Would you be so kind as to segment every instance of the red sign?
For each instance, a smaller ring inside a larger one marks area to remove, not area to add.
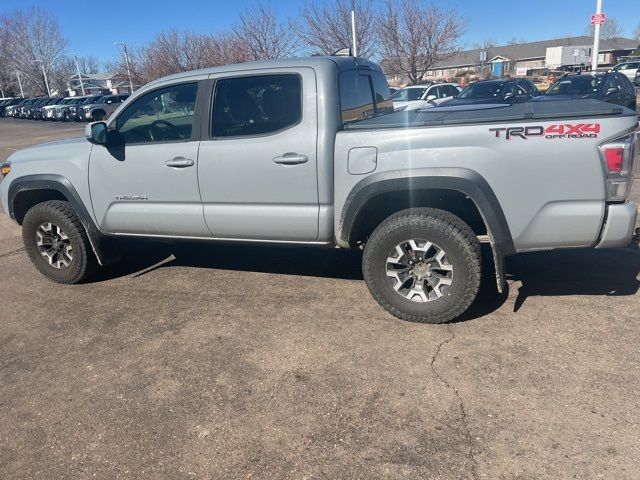
[[[591,15],[591,19],[590,21],[591,25],[595,25],[599,24],[600,25],[605,23],[605,14],[603,13],[597,13],[599,14],[595,14]]]

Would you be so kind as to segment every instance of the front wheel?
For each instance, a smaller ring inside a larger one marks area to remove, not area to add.
[[[475,299],[479,289],[481,277],[481,260],[480,245],[475,234],[464,221],[446,211],[429,208],[412,208],[394,214],[377,227],[366,243],[363,258],[363,275],[369,290],[381,306],[398,318],[409,321],[428,323],[442,323],[455,319],[465,312]]]
[[[69,203],[64,201],[48,201],[36,205],[27,212],[23,220],[22,233],[25,249],[31,261],[42,274],[49,279],[58,283],[69,284],[79,283],[89,278],[96,268],[97,262],[93,252],[86,232],[75,212]]]

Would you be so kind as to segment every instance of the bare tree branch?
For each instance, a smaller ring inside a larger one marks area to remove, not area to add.
[[[330,3],[321,3],[317,0],[310,0],[301,11],[301,24],[297,27],[297,32],[302,42],[314,53],[331,54],[340,49],[352,46],[351,17],[351,2],[347,0],[336,0]],[[356,18],[356,36],[358,56],[365,57],[371,57],[377,53],[377,14],[370,0],[355,0]]]
[[[233,29],[237,39],[245,48],[252,60],[258,60],[291,57],[296,53],[298,46],[297,38],[291,34],[292,29],[277,20],[275,12],[272,8],[261,3],[257,3],[244,9],[241,13],[239,24]]]
[[[605,23],[601,25],[600,30],[600,38],[605,39],[609,39],[617,37],[620,37],[622,33],[622,29],[618,20],[613,17],[607,16]],[[587,30],[588,35],[593,37],[595,30],[595,25],[588,25]]]
[[[380,33],[384,64],[392,73],[406,77],[413,85],[423,80],[427,70],[442,60],[450,57],[459,51],[457,44],[465,28],[466,23],[455,10],[442,9],[435,4],[424,5],[420,0],[387,0],[385,13],[380,23]]]

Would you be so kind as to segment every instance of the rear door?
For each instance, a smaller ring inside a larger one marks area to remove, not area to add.
[[[215,238],[303,241],[317,240],[319,214],[316,149],[318,123],[316,101],[316,80],[314,71],[309,68],[285,68],[275,70],[257,70],[248,75],[230,76],[222,74],[211,74],[214,80],[212,104],[209,126],[200,145],[198,160],[198,176],[206,223]]]

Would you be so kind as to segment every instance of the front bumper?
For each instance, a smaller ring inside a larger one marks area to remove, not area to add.
[[[632,201],[621,204],[612,204],[607,206],[607,214],[600,240],[595,248],[610,248],[626,246],[631,242],[633,235],[637,217],[637,204]]]

